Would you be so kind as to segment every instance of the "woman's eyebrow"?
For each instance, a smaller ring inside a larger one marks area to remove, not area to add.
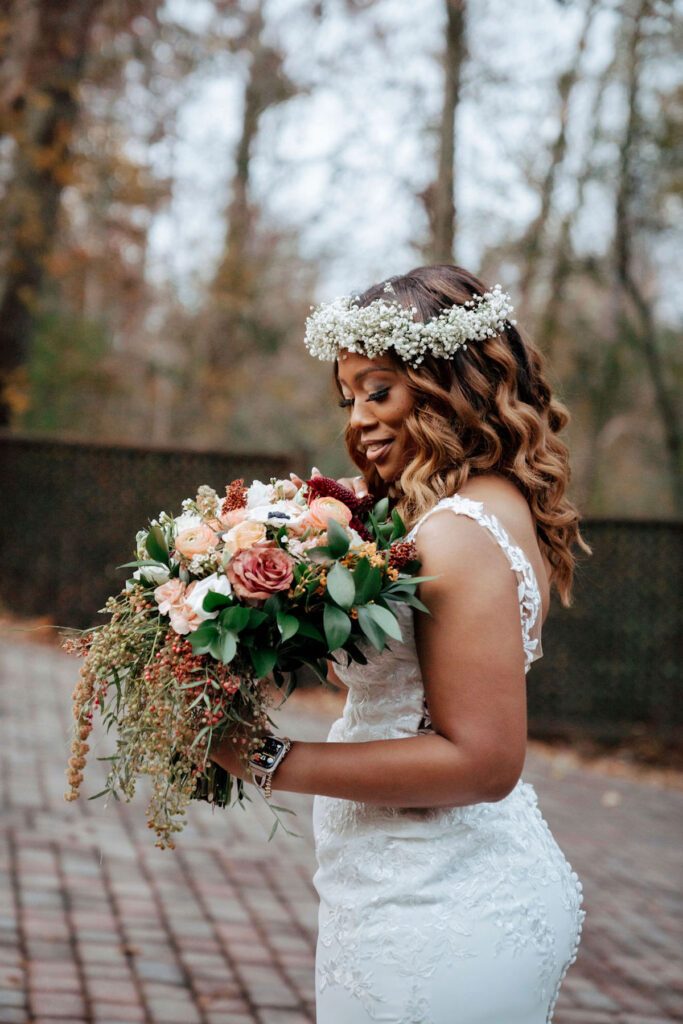
[[[394,368],[389,366],[381,366],[377,367],[371,367],[361,371],[357,372],[354,376],[354,382],[358,382],[361,378],[373,372],[379,372],[383,371],[394,372]]]

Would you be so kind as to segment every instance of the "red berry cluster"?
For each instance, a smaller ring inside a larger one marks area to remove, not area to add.
[[[165,635],[165,647],[155,655],[157,663],[146,668],[144,672],[145,681],[151,682],[158,676],[159,668],[163,666],[170,669],[179,686],[185,686],[196,679],[196,686],[188,686],[183,691],[188,705],[205,692],[209,700],[208,707],[206,703],[197,705],[197,716],[203,724],[216,725],[226,714],[230,700],[239,689],[240,685],[239,677],[231,673],[228,666],[212,661],[213,676],[219,684],[220,691],[210,685],[206,669],[207,658],[203,655],[194,655],[190,641],[177,634],[170,632]]]
[[[417,559],[417,549],[414,541],[397,543],[391,546],[388,561],[388,566],[400,570],[411,562]]]

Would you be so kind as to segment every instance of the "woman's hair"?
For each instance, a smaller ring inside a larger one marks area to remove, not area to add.
[[[513,481],[525,496],[535,519],[538,539],[552,566],[551,578],[564,606],[570,606],[575,560],[570,549],[577,542],[586,553],[593,553],[579,531],[579,512],[564,494],[571,475],[568,448],[557,436],[570,420],[568,409],[553,396],[544,372],[544,358],[535,347],[522,339],[516,327],[508,324],[502,333],[459,349],[450,359],[428,355],[416,369],[389,352],[404,374],[415,402],[405,421],[411,456],[398,481],[388,486],[360,448],[358,429],[348,423],[345,440],[352,460],[364,474],[373,495],[397,497],[397,510],[409,526],[444,497],[459,491],[470,477],[495,471]],[[425,322],[450,305],[461,305],[488,290],[478,278],[461,268],[447,264],[416,268],[405,275],[389,278],[397,301],[406,308],[416,307],[415,319]],[[356,302],[363,307],[379,298],[387,299],[384,280],[365,291]],[[338,365],[335,361],[335,378],[339,391]]]

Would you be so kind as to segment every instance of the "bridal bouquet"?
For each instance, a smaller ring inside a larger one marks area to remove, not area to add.
[[[68,771],[68,801],[78,798],[95,713],[100,713],[107,731],[117,729],[116,752],[104,759],[111,763],[104,793],[131,800],[139,776],[151,775],[154,790],[146,815],[160,847],[173,847],[172,834],[182,830],[185,811],[190,799],[205,798],[223,806],[232,799],[232,777],[208,758],[211,743],[225,737],[246,738],[243,755],[248,758],[254,738],[270,721],[268,709],[291,693],[300,668],[308,666],[325,682],[328,658],[336,661],[343,652],[354,661],[366,663],[362,647],[368,643],[381,652],[389,639],[401,641],[401,630],[390,603],[401,602],[426,610],[414,593],[419,581],[414,545],[400,541],[406,530],[396,510],[389,518],[387,498],[374,504],[371,495],[361,499],[332,479],[314,477],[299,487],[289,480],[256,481],[247,489],[241,479],[230,483],[222,500],[211,487],[201,486],[195,499],[184,500],[179,516],[162,513],[136,536],[135,560],[122,567],[133,571],[123,590],[105,603],[108,622],[64,641],[66,649],[85,658],[73,699],[75,729]],[[236,800],[245,799],[243,783],[237,779]]]

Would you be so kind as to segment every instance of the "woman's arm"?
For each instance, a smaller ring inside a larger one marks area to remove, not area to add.
[[[356,743],[313,743],[296,741],[273,777],[273,789],[330,796],[389,806],[456,806],[501,799],[513,789],[521,774],[526,748],[526,688],[517,581],[503,552],[476,522],[445,510],[430,517],[418,533],[418,555],[422,561],[421,574],[439,577],[420,586],[419,595],[433,614],[416,613],[416,643],[434,735]],[[232,744],[225,742],[211,749],[211,757],[230,772],[248,779]]]

